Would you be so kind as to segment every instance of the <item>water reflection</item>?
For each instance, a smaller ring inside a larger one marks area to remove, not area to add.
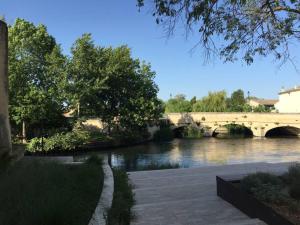
[[[152,164],[176,163],[183,167],[198,167],[216,165],[261,162],[273,162],[300,161],[300,138],[275,138],[269,139],[265,138],[241,139],[228,139],[205,138],[194,140],[187,139],[177,139],[168,143],[157,144],[153,143],[125,148],[117,149],[109,152],[111,155],[111,162],[113,167],[120,167],[129,171],[136,170],[141,167]]]

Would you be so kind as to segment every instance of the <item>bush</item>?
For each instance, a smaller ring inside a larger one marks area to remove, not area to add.
[[[253,194],[257,198],[262,201],[271,202],[280,202],[284,201],[285,197],[280,192],[283,186],[282,182],[280,178],[274,175],[266,173],[258,172],[259,173],[252,174],[247,176],[241,180],[241,188],[247,192]]]
[[[241,188],[250,193],[251,193],[253,192],[253,188],[257,188],[263,185],[267,185],[282,186],[282,182],[278,176],[274,175],[268,173],[258,172],[254,174],[251,174],[247,176],[241,180]]]
[[[158,142],[167,141],[171,141],[174,137],[173,131],[172,131],[170,127],[161,127],[160,130],[159,130],[155,132],[153,137],[154,141]]]
[[[90,133],[86,131],[84,131],[76,130],[71,132],[65,133],[60,133],[48,138],[33,138],[30,142],[28,146],[26,147],[27,151],[32,152],[38,152],[45,151],[45,152],[57,150],[73,150],[80,146],[84,144],[89,140],[90,140]]]
[[[183,135],[184,138],[202,138],[203,136],[203,130],[198,128],[198,127],[193,126],[189,126],[185,128]]]
[[[289,193],[291,197],[297,199],[295,200],[300,200],[300,164],[298,163],[289,167],[289,169],[287,173],[284,177],[286,178],[287,182],[289,185]]]
[[[297,163],[289,167],[289,169],[285,177],[286,177],[288,183],[292,184],[293,183],[296,181],[300,180],[300,163]]]
[[[225,126],[228,130],[230,135],[240,135],[249,136],[253,136],[253,135],[250,129],[244,126],[236,124],[230,124]]]

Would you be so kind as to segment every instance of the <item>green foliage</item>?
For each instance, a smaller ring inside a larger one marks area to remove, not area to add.
[[[255,197],[262,201],[271,202],[276,203],[284,201],[285,197],[281,192],[280,192],[283,187],[283,184],[281,180],[278,176],[267,173],[259,172],[258,173],[252,174],[247,176],[241,180],[241,188],[249,193],[251,193],[255,195]]]
[[[154,133],[153,140],[157,142],[171,141],[174,137],[173,131],[172,131],[170,127],[166,126],[164,126],[159,129],[159,130]]]
[[[25,121],[27,125],[38,124],[48,124],[48,126],[55,126],[62,116],[63,110],[63,91],[61,88],[65,80],[64,68],[66,64],[66,57],[62,55],[60,47],[56,43],[54,38],[48,34],[46,27],[42,25],[35,26],[34,24],[18,18],[13,25],[9,27],[9,41],[8,45],[9,51],[9,77],[10,117],[14,124],[20,124]]]
[[[180,94],[178,95],[177,95],[173,98],[169,99],[165,104],[165,112],[168,113],[176,113],[187,112],[191,112],[192,110],[192,105],[190,101],[186,100],[185,96]]]
[[[203,130],[198,127],[192,126],[191,125],[189,126],[184,129],[183,136],[185,138],[202,138],[203,136]]]
[[[236,124],[229,124],[225,126],[228,130],[230,135],[239,135],[241,134],[247,136],[251,136],[253,135],[250,129],[244,126]]]
[[[241,188],[250,193],[253,193],[253,190],[263,185],[270,185],[282,187],[282,182],[278,176],[267,173],[261,172],[256,172],[258,173],[251,174],[247,176],[241,180]]]
[[[244,95],[244,90],[239,89],[234,91],[228,99],[226,91],[209,92],[208,95],[198,100],[194,96],[190,101],[186,100],[184,95],[178,95],[173,98],[169,99],[165,104],[166,105],[165,112],[167,113],[178,112],[176,113],[187,112],[192,112],[190,111],[197,112],[271,112],[271,109],[261,105],[257,107],[251,107],[247,102]]]
[[[299,163],[293,164],[295,165],[290,166],[288,171],[285,175],[284,178],[286,178],[287,184],[288,182],[290,186],[289,188],[289,192],[291,196],[299,201],[300,199],[300,165]]]
[[[102,102],[99,102],[97,96],[107,88],[104,81],[108,78],[104,70],[108,60],[108,56],[106,54],[105,49],[95,46],[95,45],[90,34],[83,34],[82,37],[78,38],[75,42],[71,48],[72,57],[68,66],[68,83],[67,87],[68,93],[68,99],[70,103],[73,108],[77,109],[77,116],[95,116],[95,113],[101,109]]]
[[[260,105],[258,106],[253,108],[253,112],[271,112],[271,109],[266,107],[262,105]]]
[[[80,113],[80,116],[95,117],[100,117],[103,122],[110,128],[117,125],[129,129],[133,129],[142,127],[146,125],[148,121],[156,120],[161,116],[163,108],[162,102],[157,97],[158,87],[154,82],[155,72],[151,70],[151,65],[132,58],[131,51],[127,46],[123,46],[115,48],[103,48],[95,45],[90,34],[85,34],[76,41],[72,47],[72,56],[69,66],[69,97],[72,107],[77,109],[77,114]]]
[[[198,0],[191,1],[183,0],[158,0],[153,2],[153,13],[156,23],[162,24],[169,35],[174,33],[177,23],[179,27],[185,24],[191,30],[198,30],[200,37],[200,45],[210,53],[217,53],[227,61],[231,62],[237,60],[239,56],[248,64],[253,63],[255,55],[266,56],[272,53],[276,59],[282,60],[284,62],[289,59],[289,39],[299,41],[300,3],[300,2],[295,0],[287,1],[283,0],[267,1],[241,0],[242,1],[230,0],[219,1],[213,0],[208,1]],[[147,0],[137,0],[139,7],[142,7]]]
[[[46,152],[58,150],[61,151],[73,150],[83,145],[88,142],[91,138],[90,133],[86,131],[82,131],[76,130],[78,131],[74,131],[66,133],[58,133],[48,138],[33,138],[28,145],[27,144],[26,150],[30,152],[42,152],[40,151]]]
[[[106,222],[107,225],[129,225],[131,220],[133,217],[132,208],[135,202],[134,197],[134,195],[132,191],[132,185],[130,184],[128,176],[126,172],[122,170],[117,169],[113,169],[114,179],[114,191],[113,200],[111,208],[107,211]]]
[[[233,112],[243,112],[245,108],[246,102],[244,95],[244,94],[243,90],[239,89],[232,93],[230,98],[228,100],[227,98],[227,103],[228,111]]]
[[[227,105],[226,104],[226,95],[227,95],[225,91],[222,91],[218,92],[210,92],[209,91],[208,96],[203,97],[202,99],[197,101],[193,106],[193,112],[225,112],[226,110]]]
[[[290,183],[292,183],[298,180],[300,180],[300,163],[296,163],[296,164],[290,166],[286,175],[284,176],[287,178],[287,182]]]
[[[32,225],[36,224],[51,225],[55,224],[60,225],[80,225],[88,223],[95,209],[102,191],[103,181],[104,176],[103,173],[101,163],[95,163],[94,159],[89,159],[88,162],[82,164],[70,165],[61,164],[53,161],[49,161],[38,159],[25,159],[25,158],[10,167],[3,174],[0,170],[0,178],[1,182],[0,189],[1,193],[6,193],[0,195],[0,224],[11,225],[21,224],[24,225]]]

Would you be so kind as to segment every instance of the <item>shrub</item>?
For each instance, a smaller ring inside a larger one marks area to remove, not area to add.
[[[40,151],[42,151],[43,147],[42,138],[33,138],[27,146],[26,149],[31,152]],[[44,139],[43,142],[45,139],[44,137]]]
[[[258,199],[265,202],[274,203],[282,203],[287,201],[287,197],[281,193],[281,187],[277,185],[267,184],[263,184],[258,187],[252,189],[253,191],[254,196]]]
[[[270,202],[282,202],[284,199],[284,197],[280,192],[283,186],[282,182],[279,177],[276,176],[271,174],[259,172],[258,173],[252,174],[247,176],[241,180],[241,188],[247,192],[252,194],[259,199],[263,201]]]
[[[203,130],[198,128],[198,127],[193,126],[189,126],[185,128],[184,132],[183,137],[188,138],[202,138],[203,136]]]
[[[296,199],[299,200],[300,200],[300,165],[299,163],[293,164],[295,165],[290,166],[288,171],[285,175],[284,177],[289,185],[289,193],[291,197]]]
[[[289,169],[285,177],[286,177],[288,183],[292,184],[293,183],[296,181],[300,180],[300,163],[297,163],[289,167]]]
[[[54,135],[54,136],[47,138],[33,138],[30,142],[28,146],[26,147],[27,151],[34,152],[38,152],[45,151],[45,152],[57,150],[73,150],[78,147],[84,144],[90,139],[90,135],[89,132],[85,131],[76,130],[71,132],[65,133],[59,133]]]
[[[161,127],[160,130],[159,130],[155,132],[153,137],[154,141],[159,142],[165,141],[169,141],[173,139],[174,137],[173,131],[172,131],[170,127]]]

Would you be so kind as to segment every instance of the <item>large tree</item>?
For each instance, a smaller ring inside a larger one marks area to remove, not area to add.
[[[71,108],[77,108],[78,116],[95,117],[99,117],[107,125],[109,131],[114,126],[131,129],[135,129],[139,127],[143,127],[150,121],[158,119],[162,111],[162,103],[157,99],[158,87],[154,82],[155,72],[152,71],[150,64],[141,63],[139,60],[132,58],[130,49],[126,46],[114,48],[108,47],[108,48],[97,46],[93,41],[90,34],[85,34],[75,42],[71,51],[72,55],[70,61],[68,72],[68,89]]]
[[[91,34],[83,34],[82,37],[78,38],[72,46],[71,51],[72,56],[68,65],[68,84],[66,87],[68,95],[68,102],[72,109],[76,108],[76,116],[95,116],[101,112],[101,105],[104,103],[97,98],[105,88],[105,84],[106,76],[105,69],[108,61],[107,50],[106,50],[95,45],[91,37]]]
[[[300,38],[300,1],[296,0],[153,0],[149,0],[153,6],[153,15],[156,19],[156,22],[164,25],[169,35],[173,34],[176,25],[182,21],[186,26],[187,30],[191,30],[196,29],[200,34],[199,43],[209,52],[217,52],[227,61],[232,61],[241,56],[248,64],[253,62],[255,55],[261,55],[265,56],[273,53],[276,59],[285,60],[289,59],[289,43],[294,41],[299,44]],[[137,0],[139,7],[143,6],[146,0]],[[220,43],[220,38],[223,39]]]
[[[158,87],[154,82],[155,72],[151,70],[150,64],[141,63],[139,60],[132,58],[130,49],[126,46],[122,46],[114,49],[112,48],[105,49],[108,56],[108,61],[105,68],[106,79],[105,84],[108,87],[98,96],[102,103],[102,108],[101,117],[103,121],[107,123],[110,127],[115,124],[118,124],[125,128],[132,129],[145,126],[149,121],[158,120],[162,112],[162,103],[157,99]]]
[[[26,137],[26,125],[31,125],[39,123],[49,123],[61,117],[63,110],[63,103],[60,97],[61,90],[59,90],[60,84],[63,79],[63,69],[65,65],[65,60],[59,47],[52,36],[48,34],[46,27],[42,25],[35,26],[34,24],[18,18],[13,25],[9,27],[9,75],[10,117],[14,124],[23,124],[23,137]]]

